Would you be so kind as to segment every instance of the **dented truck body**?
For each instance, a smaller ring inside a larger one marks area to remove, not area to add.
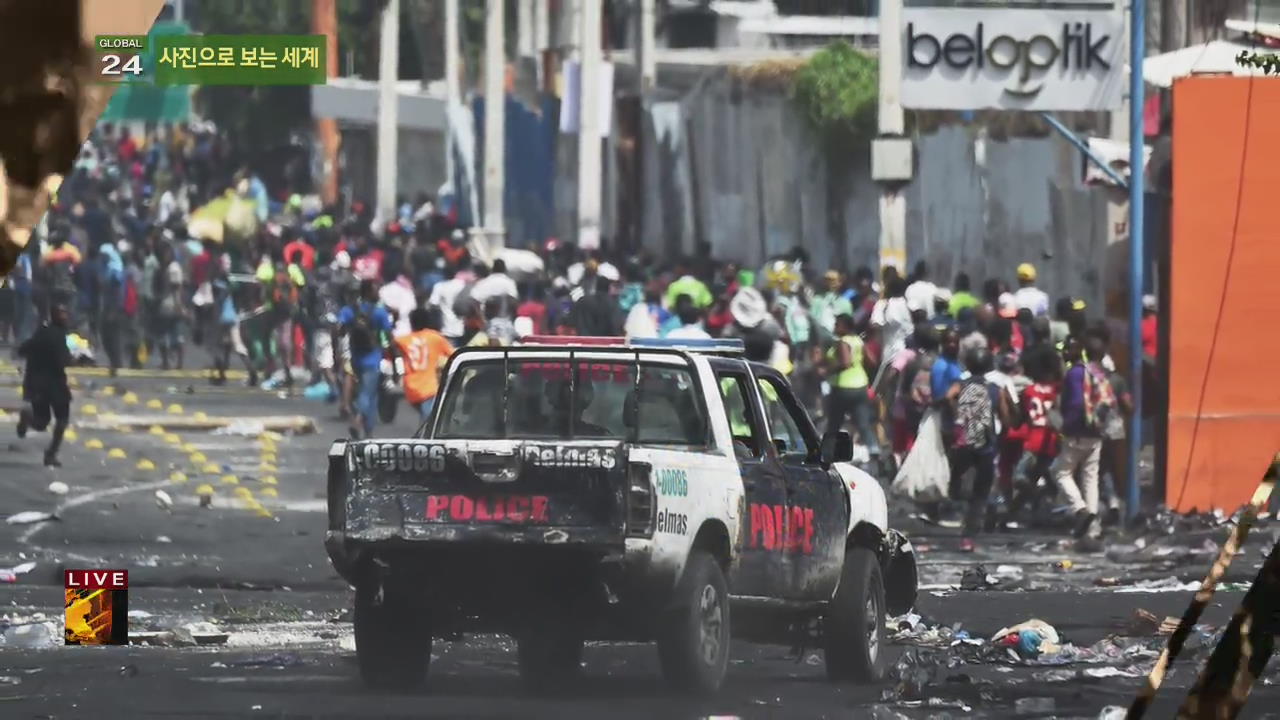
[[[873,558],[879,584],[876,612],[903,612],[915,602],[916,568],[910,541],[888,527],[884,494],[876,480],[847,462],[848,434],[820,439],[781,375],[755,363],[676,350],[581,347],[463,349],[448,364],[435,414],[413,438],[334,442],[329,452],[327,551],[337,571],[357,589],[357,625],[362,587],[379,599],[395,593],[430,618],[428,635],[448,638],[464,632],[503,632],[520,639],[553,621],[571,629],[557,634],[581,639],[660,640],[689,598],[688,582],[707,573],[695,556],[709,557],[725,580],[724,602],[733,604],[735,636],[765,642],[801,643],[850,589],[849,556],[859,551]]]

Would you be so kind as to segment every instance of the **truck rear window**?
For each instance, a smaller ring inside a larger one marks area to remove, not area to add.
[[[460,367],[445,390],[434,437],[440,439],[613,439],[642,444],[704,446],[708,443],[708,423],[689,368],[646,363],[577,360],[573,361],[512,359],[505,364],[502,360],[470,361]]]

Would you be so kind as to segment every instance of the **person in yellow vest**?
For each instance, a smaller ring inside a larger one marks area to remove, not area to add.
[[[856,333],[854,320],[850,314],[841,314],[836,317],[834,328],[836,341],[828,351],[826,359],[827,380],[830,386],[830,392],[828,396],[827,433],[840,430],[847,415],[851,416],[860,442],[867,448],[874,466],[879,453],[877,438],[873,427],[874,409],[868,393],[869,378],[864,365],[864,341]]]

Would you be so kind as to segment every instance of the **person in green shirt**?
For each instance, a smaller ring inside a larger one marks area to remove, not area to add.
[[[962,272],[956,275],[953,292],[948,307],[948,314],[953,318],[958,317],[961,311],[971,308],[975,308],[982,303],[977,297],[972,294],[970,279],[967,273]]]
[[[854,320],[849,313],[836,316],[834,328],[836,341],[826,356],[827,380],[829,384],[827,429],[828,433],[840,430],[847,415],[851,416],[860,442],[866,447],[872,458],[871,466],[875,467],[879,451],[877,437],[873,427],[874,409],[868,393],[869,378],[864,365],[864,342],[856,333]]]
[[[688,295],[697,309],[704,310],[711,306],[714,300],[712,293],[706,284],[689,272],[687,263],[681,263],[676,269],[677,278],[668,287],[664,297],[666,306],[669,310],[675,307],[676,299],[681,295]]]

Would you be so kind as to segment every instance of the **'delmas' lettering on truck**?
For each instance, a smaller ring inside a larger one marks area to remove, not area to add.
[[[617,451],[613,448],[599,448],[551,447],[528,445],[523,448],[522,455],[525,462],[539,467],[582,468],[610,470],[617,465]]]
[[[753,503],[750,507],[750,531],[748,539],[748,549],[761,549],[773,551],[809,554],[813,553],[814,523],[814,510],[810,508],[769,505]]]
[[[474,497],[463,495],[429,495],[426,500],[426,520],[430,522],[458,523],[477,522],[532,523],[545,523],[548,519],[548,509],[549,501],[547,496],[505,495]]]
[[[978,22],[972,34],[954,33],[943,39],[929,32],[917,33],[915,23],[908,22],[907,27],[907,64],[909,69],[931,69],[940,63],[954,70],[965,71],[972,67],[980,71],[985,67],[1016,73],[1015,87],[1005,87],[1004,92],[1017,97],[1032,98],[1044,88],[1043,83],[1033,84],[1033,74],[1039,76],[1060,63],[1062,71],[1086,72],[1095,69],[1110,70],[1111,66],[1102,53],[1111,36],[1104,34],[1095,39],[1093,24],[1088,22],[1063,22],[1060,37],[1038,34],[1025,39],[1003,34],[987,37],[984,23]]]

